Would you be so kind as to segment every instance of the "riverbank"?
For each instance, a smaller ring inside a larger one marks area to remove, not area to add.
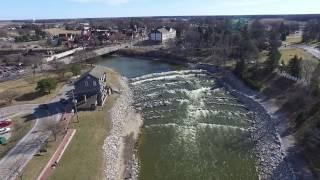
[[[289,114],[295,112],[295,110],[290,109],[289,104],[290,100],[286,103],[285,98],[280,99],[270,92],[276,91],[280,88],[284,88],[283,86],[277,87],[276,80],[270,82],[276,81],[267,88],[267,93],[254,91],[246,85],[230,71],[218,69],[214,65],[200,64],[201,60],[196,63],[188,58],[173,59],[176,57],[163,52],[153,53],[156,51],[140,51],[136,49],[129,49],[118,53],[121,55],[128,55],[151,60],[162,61],[174,64],[179,64],[186,65],[192,68],[199,68],[207,70],[214,73],[221,72],[226,72],[226,77],[220,81],[228,81],[227,85],[232,85],[232,89],[234,89],[244,96],[254,101],[252,108],[254,109],[258,106],[264,109],[264,113],[256,113],[258,114],[263,114],[255,119],[261,118],[265,119],[265,122],[270,122],[266,124],[258,122],[254,125],[256,128],[256,132],[261,131],[257,127],[264,129],[272,129],[271,134],[277,134],[271,138],[275,140],[273,148],[277,148],[277,144],[280,144],[281,151],[279,155],[283,158],[276,157],[279,159],[277,164],[292,164],[292,169],[298,178],[306,179],[312,179],[313,176],[304,157],[301,153],[301,148],[297,143],[294,136],[290,122]],[[258,171],[265,171],[261,174],[270,174],[271,169],[274,169],[275,164],[268,164],[265,157],[269,157],[264,153],[258,153],[258,156],[263,155],[262,159],[259,158],[258,166],[260,167],[260,161],[264,161],[262,166],[268,166]],[[268,147],[263,141],[262,145]],[[272,142],[268,139],[267,144]],[[265,133],[269,135],[270,131]],[[272,157],[276,156],[271,153]],[[264,141],[260,137],[259,140]],[[259,135],[262,136],[263,132]]]
[[[277,130],[276,125],[277,117],[272,114],[275,108],[279,108],[274,106],[268,106],[264,103],[261,103],[261,99],[256,98],[260,95],[254,91],[245,86],[243,82],[242,82],[230,72],[222,71],[223,75],[219,78],[220,82],[227,88],[229,92],[245,105],[251,111],[253,120],[251,125],[252,129],[251,137],[255,143],[255,148],[254,150],[258,160],[257,163],[257,170],[261,179],[275,179],[292,180],[297,179],[290,164],[287,160],[286,154],[283,145],[282,140]]]
[[[140,128],[143,122],[140,114],[136,113],[132,106],[133,100],[132,93],[125,78],[119,76],[120,92],[120,97],[118,98],[110,112],[111,117],[112,127],[110,133],[106,139],[103,147],[105,155],[105,176],[107,180],[122,179],[132,179],[134,180],[138,178],[138,164],[136,159],[135,148],[135,144],[138,138],[139,134]]]

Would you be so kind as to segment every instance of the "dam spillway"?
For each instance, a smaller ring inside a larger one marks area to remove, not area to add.
[[[202,70],[183,70],[179,71],[171,71],[149,74],[130,79],[130,85],[134,93],[134,107],[143,114],[144,122],[138,148],[140,167],[140,172],[139,179],[236,179],[259,179],[255,167],[255,158],[253,152],[253,143],[250,138],[250,112],[234,97],[212,77]]]

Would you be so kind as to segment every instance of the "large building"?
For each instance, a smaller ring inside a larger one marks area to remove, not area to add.
[[[85,108],[95,108],[98,104],[98,106],[102,106],[104,103],[106,99],[111,93],[111,89],[107,84],[106,68],[99,66],[95,66],[92,70],[85,74],[78,80],[74,83],[75,91],[74,89],[74,94],[80,105]]]
[[[149,33],[149,38],[151,41],[164,42],[169,41],[167,40],[176,38],[176,30],[172,28],[168,27],[161,27],[163,28],[159,28],[155,30],[152,30],[150,34]]]

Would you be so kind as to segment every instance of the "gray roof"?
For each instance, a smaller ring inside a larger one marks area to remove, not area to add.
[[[86,73],[82,75],[79,79],[74,82],[74,84],[76,84],[82,80],[82,79],[88,75],[89,75],[95,78],[100,79],[103,75],[103,74],[107,72],[107,68],[106,68],[102,66],[95,66],[93,69]]]
[[[158,30],[158,31],[164,34],[169,33],[169,31],[165,28],[161,28],[156,30]]]
[[[95,66],[88,74],[92,76],[97,78],[98,79],[102,77],[106,72],[107,71],[105,67],[101,66]]]
[[[152,33],[158,32],[163,34],[167,34],[170,33],[170,29],[172,28],[169,27],[161,27],[163,28],[159,28],[157,29],[152,31]]]

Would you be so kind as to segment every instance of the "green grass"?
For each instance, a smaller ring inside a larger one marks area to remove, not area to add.
[[[111,127],[111,122],[108,113],[117,97],[117,95],[111,95],[107,101],[105,106],[104,106],[103,110],[98,110],[94,112],[79,112],[80,123],[74,123],[72,128],[78,129],[71,143],[67,149],[60,162],[58,167],[50,179],[55,180],[68,179],[72,180],[73,179],[81,180],[104,179],[103,174],[104,160],[102,147],[105,139]]]
[[[13,118],[12,117],[12,121],[13,125],[11,126],[12,130],[12,135],[5,145],[0,145],[0,158],[1,158],[7,154],[19,141],[20,140],[31,130],[34,121],[30,119],[30,116],[21,116]]]
[[[291,49],[287,48],[289,49],[281,49],[280,52],[282,56],[281,57],[280,62],[283,61],[284,61],[285,65],[286,63],[287,65],[290,60],[291,59],[296,55],[300,58],[302,58],[304,60],[308,60],[317,61],[317,60],[314,56],[307,52],[301,49],[297,48],[289,48]]]

